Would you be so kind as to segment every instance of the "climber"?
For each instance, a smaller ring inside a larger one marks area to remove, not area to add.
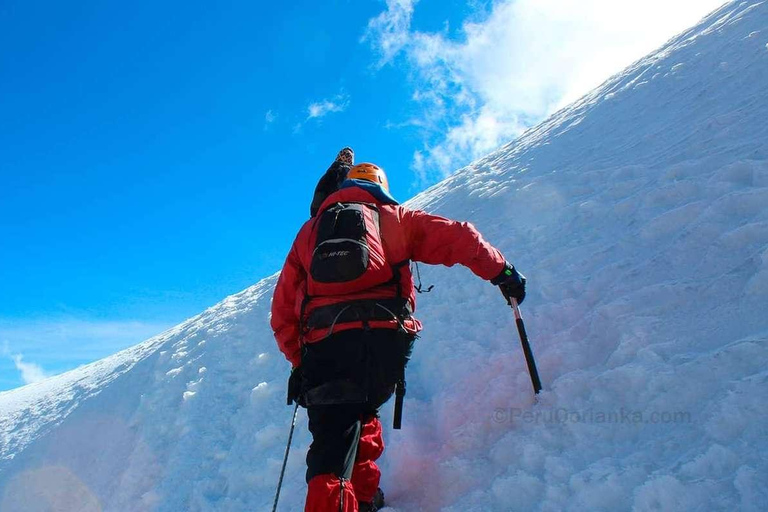
[[[383,507],[383,493],[379,487],[380,471],[376,463],[384,448],[378,409],[394,394],[401,397],[405,390],[404,371],[422,323],[414,317],[415,291],[409,262],[446,265],[463,264],[479,277],[499,287],[506,298],[524,301],[526,280],[472,225],[400,206],[390,193],[387,177],[381,168],[371,163],[354,164],[352,149],[345,148],[318,185],[311,210],[312,218],[301,227],[286,260],[274,292],[271,323],[279,347],[293,367],[289,381],[289,404],[295,402],[306,407],[313,441],[306,456],[308,483],[305,512],[371,512]]]

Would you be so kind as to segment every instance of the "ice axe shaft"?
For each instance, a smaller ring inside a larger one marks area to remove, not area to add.
[[[527,365],[529,374],[531,379],[535,394],[537,394],[541,391],[542,387],[535,361],[523,320],[517,301],[515,298],[510,297],[508,300],[514,312],[517,328],[521,342]]]

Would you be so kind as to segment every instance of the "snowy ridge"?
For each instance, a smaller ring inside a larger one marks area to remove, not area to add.
[[[437,284],[432,293],[420,296],[417,314],[426,326],[410,366],[403,430],[387,432],[383,485],[392,510],[500,511],[515,510],[768,510],[768,440],[761,425],[768,407],[768,42],[768,2],[732,2],[515,141],[415,197],[409,205],[471,221],[530,278],[530,293],[523,309],[546,391],[535,405],[510,312],[496,290],[461,268],[422,267],[424,284]],[[0,511],[269,511],[291,416],[284,397],[288,366],[276,350],[267,321],[274,275],[172,330],[120,354],[42,383],[0,394]],[[281,510],[301,510],[304,496],[303,459],[309,440],[302,414],[281,500]],[[385,425],[391,425],[391,405],[381,411]]]
[[[5,486],[0,510],[51,510],[53,504],[63,502],[56,510],[151,510],[157,500],[155,492],[136,491],[135,486],[145,486],[156,478],[160,454],[169,457],[175,449],[164,434],[183,436],[178,427],[206,373],[205,366],[195,364],[206,354],[206,342],[212,341],[214,347],[210,356],[215,361],[221,353],[232,359],[229,366],[217,365],[212,373],[214,380],[220,373],[236,372],[247,359],[238,357],[236,332],[244,333],[241,349],[251,351],[250,335],[257,336],[261,330],[261,348],[272,348],[273,344],[263,308],[253,308],[257,304],[268,307],[276,276],[272,276],[208,309],[203,313],[139,345],[92,364],[42,382],[0,394],[2,446],[0,465],[0,478]],[[29,495],[37,486],[45,488],[33,500]],[[268,359],[266,355],[251,362],[257,365]],[[17,467],[34,467],[33,471],[19,472]],[[184,510],[185,506],[171,506],[166,510]],[[249,319],[260,326],[254,329],[247,324]],[[280,365],[275,365],[275,374],[282,373]],[[194,410],[195,415],[207,414],[211,412]],[[242,378],[250,383],[250,374]],[[246,404],[249,396],[247,388],[245,395]],[[112,501],[108,509],[104,501]]]
[[[3,443],[0,447],[0,461],[4,462],[23,450],[29,442],[42,434],[40,430],[53,427],[69,415],[80,402],[98,394],[104,387],[131,369],[166,340],[179,327],[114,355],[60,375],[13,390],[0,393],[0,430],[3,434]]]

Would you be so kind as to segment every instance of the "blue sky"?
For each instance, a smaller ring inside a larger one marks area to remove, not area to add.
[[[458,168],[512,138],[694,22],[722,2],[715,0],[625,2],[620,10],[607,0],[551,0],[465,1],[421,0],[294,2],[287,4],[251,1],[134,3],[84,0],[76,3],[6,0],[0,6],[0,220],[0,391],[89,362],[146,339],[278,270],[299,226],[306,218],[314,184],[340,147],[352,145],[359,161],[373,161],[386,169],[395,196],[403,201]]]

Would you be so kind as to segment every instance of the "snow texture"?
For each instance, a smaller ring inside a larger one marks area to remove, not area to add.
[[[402,431],[387,431],[383,486],[393,511],[723,510],[768,511],[768,439],[764,427],[768,398],[768,2],[733,2],[516,140],[414,198],[409,205],[472,222],[529,277],[530,291],[523,310],[546,391],[535,404],[511,313],[495,289],[462,268],[423,267],[422,277],[435,291],[420,297],[418,313],[426,325],[408,372],[409,388]],[[138,346],[72,372],[0,394],[0,509],[4,512],[80,511],[237,512],[270,510],[292,411],[284,405],[288,366],[276,348],[267,322],[274,275],[186,322]],[[303,411],[290,457],[280,510],[301,510],[305,492],[303,459],[309,442]],[[383,423],[391,425],[391,405],[383,409]]]

